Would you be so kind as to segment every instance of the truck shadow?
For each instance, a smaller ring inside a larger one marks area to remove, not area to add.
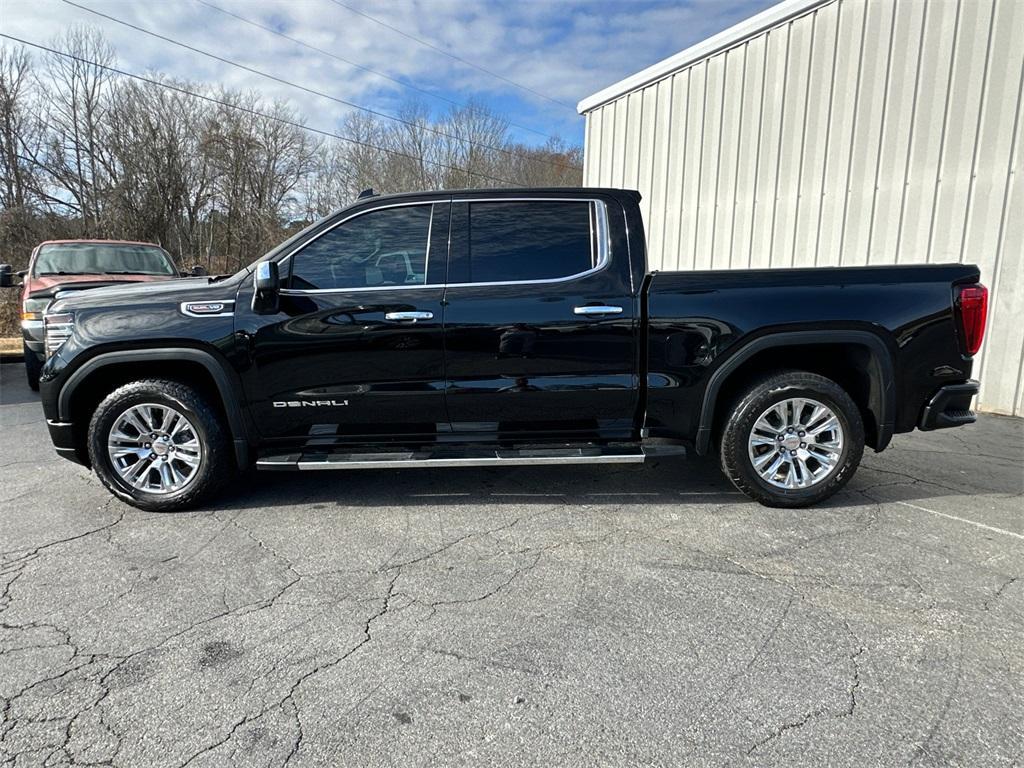
[[[216,508],[237,510],[333,504],[342,507],[364,507],[377,508],[409,506],[456,507],[504,504],[525,505],[608,505],[638,507],[661,505],[757,505],[737,490],[722,475],[717,462],[710,458],[684,459],[662,459],[640,466],[552,466],[501,468],[437,468],[433,469],[282,472],[249,472],[227,487]],[[821,509],[870,506],[879,503],[868,490],[874,486],[869,478],[855,477],[842,492],[816,507]],[[950,494],[946,489],[907,484],[899,497],[910,501]]]

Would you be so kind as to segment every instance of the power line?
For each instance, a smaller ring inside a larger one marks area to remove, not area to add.
[[[338,0],[331,0],[331,2],[390,30],[459,62],[537,96],[551,102],[570,109],[577,110],[574,106],[539,92],[529,87],[516,82],[504,76],[476,64],[454,54],[428,41],[406,32],[379,19]]]
[[[375,110],[288,80],[275,75],[209,52],[110,15],[69,0],[61,0],[66,4],[72,6],[193,52],[274,81],[281,84],[367,113],[452,140],[487,149],[530,162],[540,163],[569,170],[577,170],[571,166],[540,158],[530,157],[508,149],[449,134],[438,129]]]
[[[453,106],[465,108],[465,104],[419,87],[375,69],[358,63],[289,35],[285,33],[235,13],[205,0],[195,1],[218,12],[304,47],[354,67],[386,79],[398,85],[429,97],[443,101]],[[549,139],[555,138],[550,135],[536,129],[510,122],[509,126]]]
[[[441,162],[419,157],[406,153],[348,137],[329,131],[308,126],[298,122],[264,112],[228,102],[211,96],[195,92],[177,85],[147,77],[97,62],[66,52],[0,32],[0,37],[59,56],[93,66],[103,70],[218,105],[230,109],[283,124],[313,133],[393,155],[428,164],[441,168],[516,187],[517,182]]]

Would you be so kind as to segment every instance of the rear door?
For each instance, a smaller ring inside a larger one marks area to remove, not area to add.
[[[454,433],[521,440],[528,437],[625,438],[631,436],[638,391],[636,341],[637,314],[624,239],[613,254],[610,229],[614,222],[624,230],[621,208],[602,199],[536,196],[513,199],[474,197],[453,200],[448,285],[445,294],[445,351],[449,415]]]
[[[428,438],[449,428],[444,402],[443,293],[450,205],[446,200],[369,208],[345,217],[304,244],[282,263],[280,310],[276,315],[257,315],[240,299],[236,319],[237,327],[249,329],[254,368],[245,378],[255,419],[264,438],[325,444],[345,439],[368,440],[393,437]]]

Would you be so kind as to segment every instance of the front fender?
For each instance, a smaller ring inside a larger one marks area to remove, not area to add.
[[[64,423],[71,422],[71,404],[75,391],[92,376],[106,367],[123,364],[139,365],[143,370],[146,363],[186,361],[199,364],[209,373],[219,393],[233,441],[236,458],[240,467],[245,467],[249,462],[249,438],[247,425],[242,408],[242,388],[238,376],[225,359],[217,353],[191,347],[163,347],[146,349],[132,349],[100,353],[90,358],[76,368],[61,382],[60,376],[45,383],[51,391],[43,395],[55,400],[57,420]],[[57,393],[52,392],[53,387],[57,387]]]

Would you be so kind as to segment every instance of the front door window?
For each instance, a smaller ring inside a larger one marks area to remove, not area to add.
[[[381,288],[422,285],[426,283],[431,215],[431,205],[416,205],[378,209],[348,220],[324,233],[293,255],[289,288],[295,290],[328,290]]]

